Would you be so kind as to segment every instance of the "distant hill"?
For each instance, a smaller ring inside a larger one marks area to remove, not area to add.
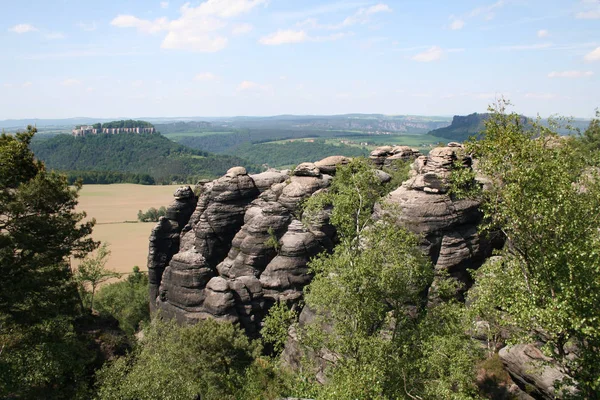
[[[166,183],[174,181],[189,181],[193,178],[205,178],[221,176],[232,166],[244,165],[249,171],[257,171],[258,169],[239,157],[224,155],[216,155],[183,146],[173,142],[162,135],[125,133],[118,135],[108,135],[104,134],[76,137],[69,135],[59,135],[47,140],[34,141],[31,146],[36,157],[44,161],[49,169],[65,171],[108,171],[131,174],[146,174],[151,176],[156,183]]]
[[[452,141],[463,142],[472,136],[476,136],[485,129],[485,122],[489,117],[490,113],[475,113],[465,116],[454,116],[450,126],[432,130],[428,134]],[[555,121],[560,122],[560,126],[551,128],[562,135],[576,134],[576,130],[584,131],[590,123],[590,120],[580,119],[574,119],[570,121]],[[521,115],[522,123],[527,123],[531,128],[533,119]],[[549,126],[549,119],[541,119],[540,124],[544,126]],[[571,128],[566,128],[567,124]]]
[[[451,125],[446,127],[435,129],[429,132],[430,135],[450,140],[451,141],[463,142],[472,136],[477,135],[485,129],[485,120],[491,115],[487,113],[474,113],[466,116],[454,116]]]

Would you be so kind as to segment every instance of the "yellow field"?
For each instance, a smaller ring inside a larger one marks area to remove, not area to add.
[[[88,218],[95,218],[97,222],[92,237],[96,240],[108,243],[111,254],[107,267],[118,272],[130,272],[135,264],[143,270],[147,270],[148,240],[151,231],[156,223],[129,223],[123,221],[137,221],[138,210],[146,211],[150,207],[168,206],[173,200],[173,193],[179,185],[163,186],[155,186],[128,184],[113,184],[109,185],[84,185],[80,193],[78,211],[86,211]]]

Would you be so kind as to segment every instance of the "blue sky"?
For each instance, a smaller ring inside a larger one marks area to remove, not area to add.
[[[149,117],[364,113],[446,115],[481,112],[500,95],[512,100],[516,110],[530,116],[557,114],[589,118],[600,105],[600,0],[422,0],[418,1],[208,0],[203,1],[103,0],[0,0],[0,118]]]

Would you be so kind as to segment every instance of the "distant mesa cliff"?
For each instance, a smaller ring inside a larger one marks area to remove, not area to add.
[[[153,125],[145,121],[125,120],[115,121],[102,124],[98,123],[91,125],[80,125],[75,127],[72,131],[72,135],[78,137],[89,135],[102,134],[138,133],[136,134],[145,133],[155,133],[155,129]]]
[[[451,125],[446,127],[435,129],[429,132],[430,135],[455,141],[460,142],[467,140],[469,137],[479,135],[485,128],[485,122],[489,117],[490,114],[486,113],[474,113],[466,116],[461,116],[457,115],[453,117]]]

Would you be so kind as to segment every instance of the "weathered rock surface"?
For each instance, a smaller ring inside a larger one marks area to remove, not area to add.
[[[332,249],[335,231],[329,223],[329,214],[326,210],[312,217],[305,227],[299,220],[300,202],[318,191],[329,187],[332,177],[323,173],[314,163],[303,163],[292,172],[271,170],[250,176],[243,167],[234,167],[219,179],[203,184],[195,209],[189,210],[184,221],[161,220],[155,231],[172,233],[167,251],[160,260],[166,268],[155,280],[155,289],[150,292],[152,304],[167,316],[172,317],[183,323],[191,323],[208,317],[240,323],[251,336],[257,334],[266,311],[275,301],[285,301],[292,304],[301,300],[303,287],[312,279],[306,265],[310,257],[325,249]],[[323,165],[332,165],[330,160]]]
[[[498,354],[504,365],[514,381],[523,389],[527,388],[528,393],[532,395],[536,398],[546,399],[550,400],[560,398],[567,392],[573,394],[575,389],[571,387],[565,388],[563,392],[557,392],[554,386],[555,382],[561,382],[567,375],[557,366],[551,363],[551,359],[543,354],[538,348],[531,344],[520,344],[513,346],[507,346],[500,350]]]
[[[395,160],[410,161],[422,155],[419,151],[408,146],[382,146],[373,150],[370,154],[370,160],[379,168],[392,166]]]
[[[189,186],[177,188],[174,194],[175,199],[167,209],[166,217],[161,217],[158,223],[152,231],[149,241],[148,272],[149,276],[149,288],[150,298],[156,298],[158,294],[158,290],[164,270],[170,261],[173,255],[179,251],[180,238],[180,234],[195,209],[197,202],[196,196]],[[154,312],[154,304],[150,301],[150,308]]]
[[[470,199],[456,199],[448,194],[448,182],[452,169],[456,167],[471,168],[471,158],[465,155],[461,146],[433,148],[428,156],[419,156],[413,164],[410,179],[406,181],[397,189],[389,194],[384,203],[397,211],[397,221],[412,231],[423,236],[422,245],[437,270],[445,270],[461,282],[469,283],[470,276],[466,269],[478,269],[491,254],[492,244],[478,233],[477,227],[481,221],[482,216],[479,210],[480,202]],[[382,206],[376,205],[375,217],[385,212]]]

